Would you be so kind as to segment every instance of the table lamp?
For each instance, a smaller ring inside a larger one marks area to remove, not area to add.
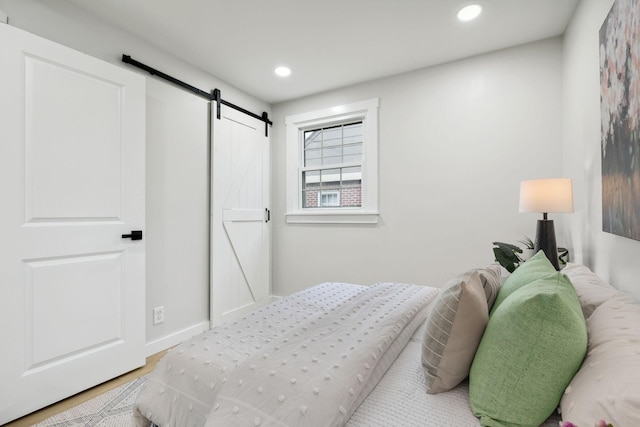
[[[531,212],[543,213],[543,219],[537,221],[537,227],[534,245],[534,253],[542,250],[555,268],[559,270],[559,265],[554,226],[553,220],[547,218],[547,213],[562,213],[573,212],[572,180],[567,178],[556,178],[552,179],[543,179],[522,181],[520,187],[520,196],[519,209],[520,213]]]

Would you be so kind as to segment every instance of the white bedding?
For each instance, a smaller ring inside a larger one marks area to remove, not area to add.
[[[330,345],[345,344],[349,349],[359,342],[354,330],[342,330],[330,316],[345,308],[356,296],[370,289],[364,286],[326,283],[276,301],[236,322],[219,326],[178,346],[167,354],[152,373],[136,401],[134,417],[138,426],[148,426],[151,421],[158,426],[210,426],[259,425],[295,426],[344,425],[351,427],[409,427],[416,426],[451,427],[480,426],[479,421],[471,412],[466,381],[451,391],[437,394],[427,394],[423,371],[420,363],[422,324],[438,289],[421,286],[423,309],[417,311],[411,320],[403,321],[399,336],[385,344],[375,365],[367,369],[362,361],[350,366],[343,361],[344,348],[339,348],[337,362],[326,359],[320,372],[320,383],[334,381],[338,386],[334,399],[325,401],[326,421],[310,417],[321,405],[315,405],[312,400],[331,393],[321,384],[322,388],[303,379],[317,362],[311,361],[293,367],[298,373],[284,376],[284,387],[300,387],[304,392],[284,394],[254,382],[245,373],[263,369],[263,380],[276,367],[270,363],[290,365],[291,360],[311,356],[300,351],[302,345],[320,342]],[[355,327],[361,332],[377,331],[373,308],[363,306]],[[252,394],[266,396],[272,403],[282,396],[295,403],[287,409],[278,411],[252,398]],[[317,341],[328,328],[350,333],[350,341],[334,336],[327,341]],[[359,384],[360,369],[369,373],[369,381],[363,381],[353,395],[348,392],[352,385],[345,385],[344,381]],[[262,365],[250,359],[287,351],[289,356],[267,357]],[[561,418],[555,413],[543,426],[557,426]],[[251,389],[248,397],[237,394],[238,389]],[[325,327],[315,332],[316,341],[312,341],[311,327]],[[336,371],[352,373],[344,378],[334,375]],[[284,418],[282,422],[270,417],[271,413]],[[244,373],[237,369],[243,366],[249,370]],[[378,351],[379,342],[370,348]],[[208,416],[222,410],[221,415]],[[326,372],[331,379],[323,379]],[[219,404],[219,411],[211,411]]]
[[[284,298],[249,315],[237,322],[220,326],[177,347],[166,355],[153,372],[137,399],[134,412],[137,425],[149,425],[150,421],[161,426],[246,425],[343,425],[395,359],[415,330],[426,318],[426,307],[437,293],[435,288],[397,284],[379,284],[372,287],[327,283]]]
[[[479,427],[481,422],[472,414],[469,399],[467,380],[450,391],[436,394],[427,394],[423,370],[420,362],[422,333],[417,332],[388,371],[373,390],[357,409],[347,423],[346,427]],[[562,418],[555,412],[541,427],[557,427]]]

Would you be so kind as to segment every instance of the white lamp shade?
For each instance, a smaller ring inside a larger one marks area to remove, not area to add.
[[[566,212],[573,212],[572,180],[567,178],[555,178],[553,179],[527,180],[521,182],[520,193],[519,212],[526,212],[548,213],[553,212],[559,213]]]

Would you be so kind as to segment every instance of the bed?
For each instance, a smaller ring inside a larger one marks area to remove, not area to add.
[[[482,269],[469,270],[441,288],[395,283],[384,283],[368,286],[340,283],[324,283],[280,299],[236,321],[218,326],[177,346],[168,352],[148,378],[135,403],[134,420],[137,426],[347,426],[354,427],[377,426],[452,426],[507,425],[486,420],[497,415],[484,412],[482,398],[501,399],[496,386],[483,384],[478,353],[482,349],[484,331],[489,334],[489,314],[494,303],[507,307],[513,298],[501,298],[503,280],[498,264]],[[463,333],[449,340],[440,354],[435,375],[428,354],[436,341],[429,329],[437,324],[444,306],[449,305],[446,295],[456,300],[454,314],[468,323],[455,321],[451,335]],[[598,305],[617,296],[618,292],[609,286],[581,298],[579,288],[576,296],[583,325]],[[562,420],[555,408],[562,397],[574,409],[565,392],[552,399],[555,409],[531,425],[556,426]],[[584,282],[584,266],[579,266],[568,271]],[[468,314],[475,309],[480,313],[481,321]],[[500,369],[508,369],[508,362],[501,361]],[[445,366],[445,360],[454,359],[455,363]],[[478,329],[469,324],[486,323]],[[518,354],[509,356],[519,364]],[[461,360],[464,366],[461,370],[455,367]],[[521,275],[530,281],[524,268]],[[468,337],[470,333],[478,335],[475,340]],[[601,417],[612,417],[605,410]]]

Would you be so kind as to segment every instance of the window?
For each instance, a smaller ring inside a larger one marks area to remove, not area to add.
[[[340,207],[340,192],[336,191],[324,191],[320,193],[320,197],[318,200],[318,207]]]
[[[377,223],[377,115],[378,99],[365,101],[287,117],[287,223]]]
[[[317,207],[361,207],[362,175],[363,143],[362,121],[303,131],[303,162],[301,170],[302,177],[302,208]]]

